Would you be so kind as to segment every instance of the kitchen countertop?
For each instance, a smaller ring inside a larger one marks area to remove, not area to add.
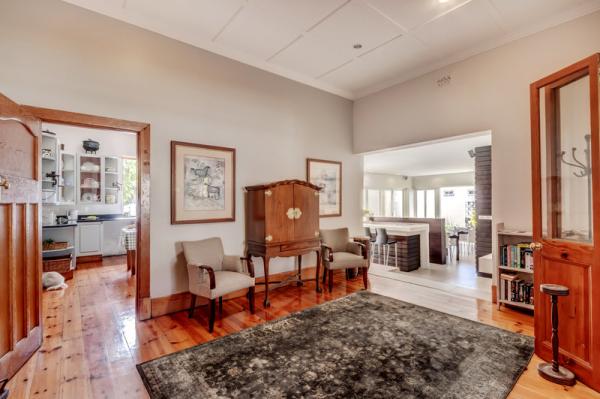
[[[80,215],[78,219],[78,223],[94,222],[117,221],[124,220],[128,220],[135,221],[137,217],[133,216],[126,216],[119,214],[103,214],[101,215]],[[90,216],[96,216],[96,219],[86,219]]]

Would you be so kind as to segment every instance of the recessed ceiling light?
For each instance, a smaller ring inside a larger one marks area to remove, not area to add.
[[[361,49],[363,47],[362,44],[358,43],[356,44],[354,44],[353,47],[355,49]]]
[[[447,3],[451,0],[439,0],[437,1],[441,4]]]

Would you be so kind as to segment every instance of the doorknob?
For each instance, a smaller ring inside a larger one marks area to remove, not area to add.
[[[2,176],[0,176],[0,188],[5,188],[3,189],[8,190],[10,188],[10,184],[8,180]]]
[[[531,250],[537,251],[541,250],[543,246],[542,243],[538,242],[531,242],[529,246]]]

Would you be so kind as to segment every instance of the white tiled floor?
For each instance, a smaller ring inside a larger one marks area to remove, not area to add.
[[[475,270],[475,259],[473,255],[464,255],[460,261],[442,265],[430,263],[429,265],[410,272],[404,272],[400,271],[393,266],[385,266],[380,264],[372,263],[369,272],[370,274],[441,290],[447,292],[485,300],[491,300],[491,287],[492,279],[488,278],[478,277]]]

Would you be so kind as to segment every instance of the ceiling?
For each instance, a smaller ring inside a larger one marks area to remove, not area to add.
[[[469,156],[468,151],[476,147],[491,145],[491,132],[482,132],[439,142],[419,145],[393,150],[364,155],[364,172],[373,173],[409,176],[422,176],[455,173],[470,172],[474,171],[474,159]]]
[[[351,99],[360,97],[522,37],[600,9],[600,0],[182,0],[160,1],[136,0],[63,0],[69,3],[103,14],[286,77]]]

